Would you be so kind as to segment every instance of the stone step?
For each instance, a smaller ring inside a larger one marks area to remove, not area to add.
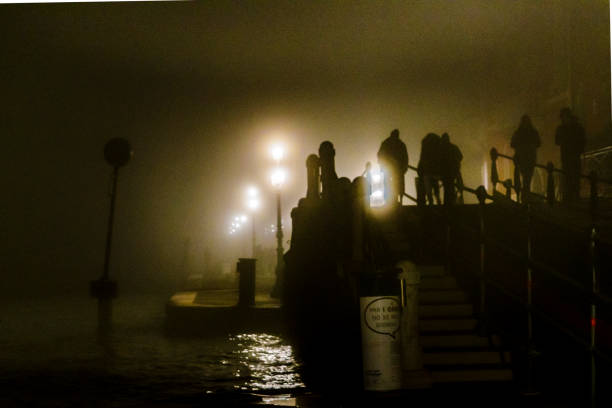
[[[479,382],[512,381],[513,377],[511,369],[505,369],[502,368],[498,369],[476,369],[472,370],[468,369],[462,370],[449,370],[433,371],[430,373],[434,383],[449,383],[472,382]]]
[[[472,348],[489,348],[489,341],[487,337],[483,337],[470,334],[454,334],[452,335],[420,335],[420,344],[424,349],[433,348],[447,348],[451,349]]]
[[[419,287],[420,290],[453,290],[458,288],[457,283],[455,278],[449,275],[444,275],[446,276],[441,276],[422,278]]]
[[[504,352],[503,360],[500,352],[494,351],[467,351],[465,352],[435,352],[423,353],[423,363],[427,366],[451,366],[497,364],[506,364],[510,362],[510,352]]]
[[[421,333],[434,332],[446,332],[469,331],[473,331],[476,327],[478,323],[476,319],[472,318],[462,319],[419,319],[419,329]]]
[[[462,303],[464,304],[419,304],[418,313],[419,318],[429,318],[436,317],[440,318],[447,317],[471,317],[474,313],[472,304]]]
[[[426,290],[424,291],[419,291],[418,299],[420,304],[451,304],[464,303],[468,301],[468,297],[466,293],[460,290],[442,290],[438,291],[434,290]]]

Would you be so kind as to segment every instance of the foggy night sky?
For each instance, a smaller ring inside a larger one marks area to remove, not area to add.
[[[580,2],[522,0],[316,2],[268,1],[177,3],[0,5],[0,112],[0,132],[3,142],[1,254],[4,290],[17,293],[28,287],[85,290],[88,281],[102,274],[111,167],[103,161],[103,146],[110,137],[123,136],[131,142],[135,157],[120,173],[111,276],[135,288],[175,283],[181,268],[186,238],[191,240],[188,268],[201,268],[205,246],[220,259],[238,258],[227,232],[230,216],[244,211],[243,192],[247,184],[258,184],[265,198],[261,222],[274,223],[274,202],[267,175],[272,165],[265,149],[271,140],[283,140],[290,149],[287,166],[291,175],[283,194],[284,223],[290,224],[289,211],[305,193],[305,160],[325,139],[335,143],[337,175],[354,179],[375,156],[381,141],[396,127],[407,145],[411,164],[416,165],[421,138],[428,132],[448,132],[464,153],[463,171],[466,185],[480,185],[482,160],[491,146],[485,144],[483,114],[514,125],[528,108],[520,104],[526,94],[541,95],[550,67],[568,10],[573,10],[579,22],[588,22],[591,36],[585,40],[583,52],[593,56],[594,69],[602,71],[610,89],[608,1]],[[552,135],[542,131],[543,143],[551,143]]]

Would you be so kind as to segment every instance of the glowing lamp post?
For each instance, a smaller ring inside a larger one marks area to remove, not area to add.
[[[286,173],[284,169],[277,167],[272,171],[270,180],[272,185],[276,191],[277,217],[276,233],[277,243],[277,262],[275,271],[276,275],[276,281],[271,296],[276,298],[280,297],[281,284],[280,282],[283,265],[283,240],[281,205],[281,189],[286,179]],[[271,150],[272,156],[278,163],[283,156],[285,154],[281,148],[276,147]]]

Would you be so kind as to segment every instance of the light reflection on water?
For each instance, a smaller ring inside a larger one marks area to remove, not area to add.
[[[250,377],[243,389],[258,390],[274,390],[300,388],[304,386],[297,371],[298,365],[294,358],[291,346],[283,343],[282,338],[269,334],[241,334],[234,336],[230,336],[230,341],[236,343],[238,359],[248,372]],[[239,368],[234,375],[242,376]]]
[[[53,387],[57,394],[74,392],[75,379],[86,383],[90,388],[82,393],[99,393],[100,398],[112,399],[116,395],[147,395],[158,393],[177,395],[212,394],[231,392],[256,392],[276,394],[280,391],[288,392],[305,387],[298,372],[299,367],[291,347],[282,337],[266,333],[225,335],[221,334],[202,337],[168,337],[163,332],[165,298],[124,296],[114,304],[113,331],[102,344],[96,336],[96,304],[87,298],[25,301],[2,309],[0,313],[0,325],[3,345],[0,349],[0,392],[11,392],[12,384],[30,384],[29,377],[39,375],[53,379],[53,383],[40,383],[39,387]],[[43,399],[48,390],[34,391]],[[98,388],[97,383],[107,384]]]

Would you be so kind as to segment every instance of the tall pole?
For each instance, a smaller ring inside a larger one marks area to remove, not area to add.
[[[115,200],[117,188],[118,172],[118,166],[114,166],[112,178],[112,182],[111,199],[110,209],[108,221],[106,243],[104,263],[104,267],[103,272],[102,279],[106,281],[109,277],[109,265],[112,242],[113,222],[114,218],[115,206]]]
[[[277,261],[275,271],[276,278],[274,286],[271,293],[271,297],[276,298],[281,298],[282,283],[283,263],[283,243],[282,245],[283,236],[281,218],[281,196],[280,185],[279,185],[276,192],[277,212],[277,224],[276,228],[277,248]]]
[[[281,268],[283,260],[283,236],[281,216],[281,192],[279,187],[276,194],[277,208],[277,230],[276,234],[277,242],[277,263],[276,268],[277,282],[279,275],[279,269]]]
[[[113,166],[111,198],[107,229],[105,252],[103,272],[101,278],[90,282],[90,293],[93,297],[98,299],[98,332],[100,339],[105,341],[106,337],[110,332],[112,316],[112,299],[117,296],[117,283],[109,278],[110,257],[112,245],[112,238],[119,167],[125,165],[130,159],[132,155],[131,146],[127,140],[120,138],[113,138],[104,146],[104,156],[107,162]]]

